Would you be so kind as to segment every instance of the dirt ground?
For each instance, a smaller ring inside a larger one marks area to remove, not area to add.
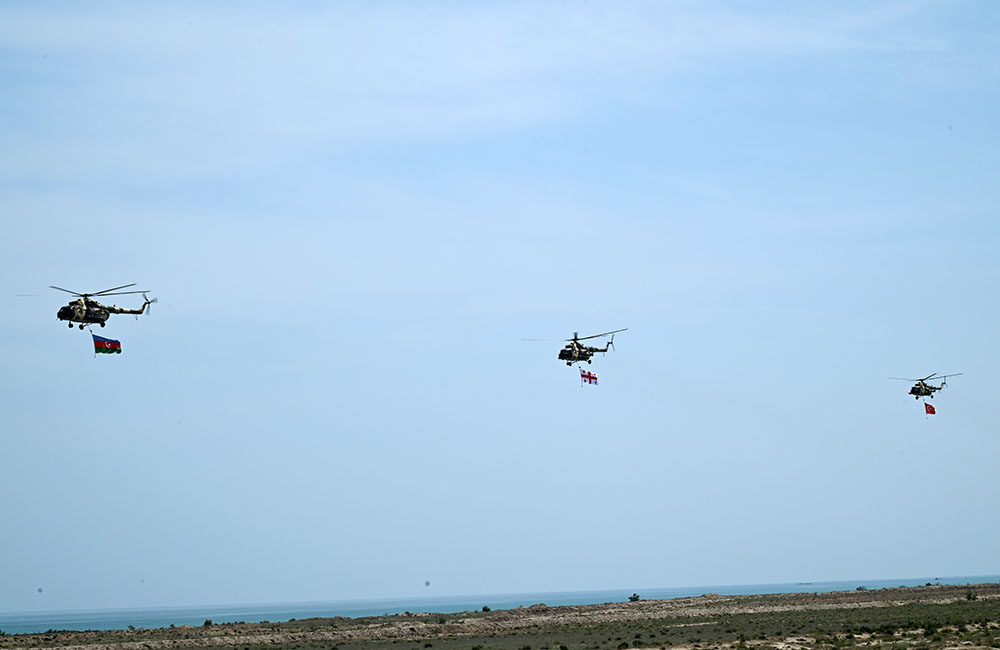
[[[710,594],[692,598],[555,607],[539,604],[510,610],[448,614],[414,613],[378,617],[305,619],[279,623],[239,623],[116,631],[64,631],[0,637],[0,650],[55,648],[70,650],[157,650],[229,647],[244,650],[275,650],[279,648],[398,650],[433,648],[440,650],[620,650],[642,648],[820,648],[861,647],[923,650],[927,648],[1000,648],[1000,584],[965,586],[935,586],[814,594],[783,594],[760,596],[725,596]]]

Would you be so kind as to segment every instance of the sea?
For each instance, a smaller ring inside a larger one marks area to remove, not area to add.
[[[913,586],[930,584],[953,585],[1000,583],[1000,575],[976,576],[937,577],[784,583],[765,584],[555,592],[378,599],[231,605],[216,605],[123,609],[41,611],[0,613],[0,632],[7,634],[25,634],[61,630],[83,631],[87,630],[150,629],[184,625],[201,626],[209,619],[214,623],[243,622],[274,622],[322,617],[359,617],[388,615],[407,612],[420,613],[449,613],[481,610],[485,605],[494,611],[541,603],[551,606],[596,604],[626,601],[634,591],[645,601],[689,597],[712,593],[726,595],[754,595],[784,593],[818,593]]]

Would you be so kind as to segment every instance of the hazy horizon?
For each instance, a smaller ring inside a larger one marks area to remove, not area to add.
[[[342,599],[299,601],[206,603],[175,605],[168,604],[129,608],[3,611],[0,615],[14,617],[21,614],[28,615],[86,613],[194,611],[229,608],[259,608],[260,612],[233,612],[234,615],[267,613],[268,609],[303,607],[302,615],[307,616],[318,614],[313,610],[327,606],[348,605],[367,606],[374,613],[374,605],[391,606],[385,613],[391,614],[405,604],[448,604],[444,611],[456,611],[453,605],[462,605],[479,602],[498,610],[507,608],[509,603],[497,603],[490,599],[515,599],[519,597],[607,595],[621,595],[617,600],[627,600],[630,594],[637,594],[644,600],[672,599],[703,595],[695,592],[705,589],[722,589],[724,594],[757,594],[780,593],[754,589],[760,587],[824,587],[818,593],[826,593],[831,589],[853,591],[859,586],[874,584],[881,585],[867,588],[874,589],[898,587],[923,586],[928,584],[945,585],[961,585],[965,583],[955,581],[973,579],[989,584],[1000,582],[1000,574],[968,576],[932,576],[831,580],[823,580],[735,585],[688,585],[682,586],[599,588],[565,591],[544,591],[513,593],[422,594],[360,599]],[[381,614],[349,612],[331,614],[355,617]],[[791,593],[815,593],[807,589],[794,589]],[[552,606],[559,606],[564,603],[543,603]]]

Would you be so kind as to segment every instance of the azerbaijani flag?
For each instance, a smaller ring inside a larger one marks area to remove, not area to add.
[[[115,353],[121,354],[121,345],[120,341],[105,338],[92,334],[95,348],[95,353],[106,353],[108,354]]]

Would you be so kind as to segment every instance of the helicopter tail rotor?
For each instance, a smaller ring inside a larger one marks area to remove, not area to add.
[[[158,298],[149,299],[146,293],[142,293],[144,301],[144,307],[146,307],[146,313],[149,314],[151,313],[151,304],[158,302]]]

